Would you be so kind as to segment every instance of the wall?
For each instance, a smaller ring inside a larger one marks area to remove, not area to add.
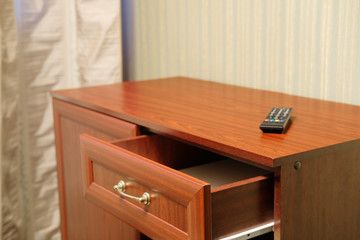
[[[180,75],[244,86],[252,87],[360,105],[360,0],[195,0],[122,0],[123,8],[124,76],[126,80],[138,80]]]

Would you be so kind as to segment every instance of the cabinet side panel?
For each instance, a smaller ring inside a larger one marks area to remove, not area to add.
[[[288,165],[281,168],[280,184],[275,186],[281,187],[281,209],[274,209],[280,211],[281,225],[280,231],[281,239],[306,240],[327,239],[331,240],[344,239],[357,239],[360,235],[360,206],[359,202],[360,196],[360,144],[358,140],[341,147],[335,145],[329,149],[328,154],[301,161],[301,169],[295,170],[294,165]]]
[[[101,131],[102,126],[95,130],[93,125],[97,125],[91,120],[96,118],[95,122],[105,120],[103,123],[105,126],[110,123],[106,121],[108,117],[104,115],[91,111],[85,109],[81,109],[81,117],[77,118],[79,114],[78,107],[72,108],[72,104],[65,104],[58,102],[54,104],[55,127],[57,150],[58,173],[61,214],[62,239],[110,239],[139,239],[139,233],[134,229],[119,220],[112,215],[103,211],[102,209],[84,199],[83,195],[82,176],[81,172],[80,134],[85,133],[90,134],[106,141],[117,139],[120,135],[124,137],[130,137],[136,134],[136,130],[124,135],[123,131],[114,132],[113,136],[107,131]],[[111,121],[116,124],[117,120],[122,125],[122,120],[112,119]],[[67,106],[65,111],[63,106]]]

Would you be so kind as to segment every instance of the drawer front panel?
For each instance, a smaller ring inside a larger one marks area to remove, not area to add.
[[[146,192],[150,194],[151,199],[150,205],[147,206],[134,200],[123,198],[127,202],[139,208],[143,209],[148,213],[152,214],[157,217],[169,223],[175,227],[185,232],[187,231],[186,222],[187,224],[186,218],[187,216],[186,207],[171,199],[145,186],[138,184],[133,178],[129,177],[124,174],[120,174],[98,163],[93,161],[93,172],[94,176],[93,178],[94,184],[96,184],[103,187],[110,192],[115,193],[113,188],[121,179],[126,185],[125,193],[132,196],[141,197],[142,194]]]
[[[154,239],[211,239],[210,212],[210,186],[206,183],[178,172],[172,169],[131,152],[124,149],[83,134],[81,138],[84,185],[84,194],[86,198],[102,207],[107,211]],[[151,198],[150,205],[141,204],[132,199],[121,197],[111,189],[121,180],[126,183],[126,193],[139,197],[145,192],[149,193]]]

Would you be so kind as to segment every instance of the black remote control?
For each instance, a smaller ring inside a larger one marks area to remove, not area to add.
[[[286,108],[274,107],[269,113],[263,121],[260,126],[260,129],[265,133],[285,133],[291,122],[291,116],[293,109],[291,108]]]

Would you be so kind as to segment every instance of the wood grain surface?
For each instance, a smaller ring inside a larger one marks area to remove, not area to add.
[[[111,85],[53,92],[54,97],[122,119],[138,124],[149,129],[154,132],[171,136],[186,142],[192,143],[252,164],[273,167],[293,162],[292,158],[305,159],[312,155],[314,149],[318,155],[326,147],[355,140],[359,142],[360,134],[360,107],[356,106],[295,96],[267,91],[246,88],[200,80],[179,77],[138,82],[128,82]],[[265,116],[274,106],[281,107],[294,107],[292,123],[286,134],[263,134],[259,126]]]
[[[57,153],[57,166],[58,176],[62,239],[76,240],[81,239],[95,240],[100,239],[140,239],[140,233],[136,230],[94,204],[84,199],[83,192],[81,159],[80,134],[85,133],[95,136],[103,140],[110,141],[117,139],[136,136],[138,126],[121,121],[117,119],[55,100],[54,105],[55,130]]]
[[[360,235],[360,176],[359,172],[360,168],[360,144],[352,145],[352,148],[342,149],[335,147],[326,154],[302,161],[300,169],[296,170],[290,165],[281,167],[281,171],[277,174],[275,188],[275,220],[277,223],[275,227],[275,239],[309,240],[326,239],[332,240],[343,239],[358,239]]]
[[[139,155],[87,135],[82,135],[81,140],[83,152],[83,156],[85,183],[85,197],[113,214],[120,219],[134,227],[153,239],[211,239],[210,185],[197,179],[186,175]],[[116,185],[119,180],[123,180],[129,185],[127,193],[140,197],[145,190],[151,195],[150,205],[138,204],[132,200],[120,197],[111,190],[107,181],[111,179],[114,174],[112,185]],[[141,141],[131,141],[135,144],[143,146],[144,141],[137,139]],[[183,158],[187,156],[187,151],[182,151]],[[164,152],[172,149],[163,148]]]
[[[124,236],[128,239],[139,239],[139,232],[84,199],[80,163],[80,146],[79,135],[85,133],[97,138],[105,148],[99,152],[113,160],[107,162],[95,161],[94,176],[89,177],[87,184],[94,199],[101,199],[116,212],[123,214],[112,201],[120,199],[113,194],[96,195],[97,191],[109,191],[91,182],[107,183],[108,171],[103,167],[115,161],[118,152],[109,141],[124,149],[124,160],[136,176],[146,173],[144,163],[150,162],[139,156],[138,170],[132,168],[135,150],[142,155],[146,148],[140,146],[144,144],[153,149],[152,142],[161,146],[169,141],[162,139],[172,139],[256,166],[270,170],[270,179],[274,181],[256,182],[253,195],[267,202],[254,200],[250,209],[254,209],[265,222],[271,220],[273,214],[275,220],[274,240],[299,239],[355,239],[359,236],[360,214],[360,184],[360,106],[351,105],[235,86],[181,77],[136,82],[128,82],[111,85],[59,91],[53,92],[55,112],[55,127],[57,150],[62,227],[62,232],[76,239],[88,239],[101,236],[110,239],[115,236]],[[200,239],[211,239],[210,227],[212,222],[213,238],[228,233],[219,233],[224,225],[230,231],[236,231],[236,226],[243,224],[227,225],[222,224],[235,216],[224,216],[216,203],[232,195],[236,196],[228,207],[246,206],[238,199],[244,195],[224,186],[211,191],[209,185],[201,183],[200,187],[191,192],[183,191],[179,199],[187,203],[187,214],[190,219],[185,226],[182,219],[173,219],[180,222],[175,232],[168,228],[168,235],[174,234],[179,238]],[[294,108],[291,126],[285,134],[263,134],[259,126],[272,107],[290,107]],[[171,189],[179,189],[175,177],[154,181],[152,177],[145,181],[138,178],[137,182],[151,189],[165,189],[169,198],[173,199]],[[172,156],[182,156],[169,148],[167,153],[159,152],[151,155],[158,163],[153,164],[153,172],[160,171],[157,165],[161,163],[177,168],[182,159],[168,160]],[[141,228],[157,238],[162,235],[145,224]],[[258,222],[254,215],[246,213],[249,222]],[[114,141],[118,137],[134,137],[132,141],[126,140]],[[97,158],[96,151],[90,146],[87,151]],[[168,169],[175,176],[182,176],[176,170]],[[173,147],[174,151],[183,151],[188,148]],[[204,230],[199,231],[194,226],[199,223]],[[215,214],[217,223],[211,220],[210,214]],[[102,220],[111,222],[110,226],[98,221]],[[140,215],[140,211],[133,211],[134,216]],[[150,136],[135,137],[143,133]],[[297,161],[300,167],[293,168]],[[122,228],[113,231],[118,225]],[[120,168],[113,172],[122,172]],[[251,185],[245,185],[252,191]],[[199,213],[196,208],[204,210]]]

